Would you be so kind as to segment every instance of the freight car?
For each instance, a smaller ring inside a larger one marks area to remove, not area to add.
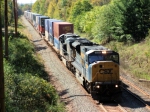
[[[54,45],[54,33],[53,26],[54,28],[53,23],[56,22],[62,22],[62,20],[52,19],[53,20],[49,20],[48,27],[49,27],[48,30],[49,37],[48,38],[50,44]]]
[[[85,88],[89,93],[96,93],[100,94],[101,98],[104,99],[116,99],[120,94],[121,96],[121,81],[119,77],[119,55],[118,53],[103,46],[94,43],[90,41],[75,34],[74,35],[73,24],[68,22],[64,22],[60,20],[50,19],[44,19],[45,23],[45,29],[46,35],[45,40],[53,46],[59,55],[60,55],[61,59],[67,68],[74,73],[77,79]],[[27,12],[25,12],[24,16],[28,16]],[[38,17],[37,15],[36,19],[38,20],[35,21],[39,21],[38,18],[40,18],[40,16]],[[28,12],[31,13],[33,12]]]

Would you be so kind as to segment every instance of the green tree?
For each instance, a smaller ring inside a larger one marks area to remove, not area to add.
[[[77,1],[73,7],[72,6],[72,10],[71,13],[73,17],[75,17],[87,11],[90,11],[92,8],[91,4],[87,1],[85,0],[81,1]]]
[[[22,15],[24,11],[29,10],[33,9],[32,8],[32,4],[18,4],[18,15]]]
[[[40,13],[40,4],[39,0],[38,0],[33,4],[32,8],[32,12],[36,13]]]
[[[50,1],[47,12],[47,15],[51,18],[58,18],[59,9],[57,5],[58,1],[54,0]],[[57,16],[56,17],[56,15],[57,15]]]
[[[8,0],[8,24],[9,26],[11,22],[12,24],[13,18],[13,5],[12,0]]]
[[[91,5],[97,6],[101,6],[109,3],[111,0],[91,0],[89,1],[93,4]]]
[[[88,1],[84,0],[83,1],[79,1],[75,2],[75,3],[72,7],[71,14],[70,12],[71,17],[70,15],[70,21],[74,23],[74,25],[79,31],[83,32],[82,27],[81,29],[82,26],[80,26],[80,19],[81,21],[83,19],[86,12],[90,11],[93,7],[92,6]],[[81,24],[82,25],[82,22]]]
[[[2,3],[0,0],[0,29],[1,27],[0,32],[0,78],[1,82],[0,87],[1,88],[0,91],[1,95],[0,93],[0,102],[1,108],[0,108],[2,112],[6,111],[5,110],[5,106],[4,103],[5,105],[5,101],[4,98],[5,100],[4,89],[4,73],[3,60],[3,47],[2,34],[2,28],[1,24],[2,26],[1,21],[2,20],[1,17],[2,19],[1,12],[1,7],[2,9],[1,3]]]
[[[148,28],[150,28],[150,19],[149,21],[150,15],[150,1],[148,0],[127,0],[129,1],[123,0],[115,0],[116,8],[117,6],[120,11],[121,9],[122,15],[125,17],[122,20],[122,27],[124,31],[124,34],[130,34],[132,37],[134,41],[139,41],[145,38],[145,37],[148,33]]]
[[[87,37],[90,37],[90,40],[93,36],[92,37],[92,32],[91,32],[93,27],[95,26],[95,23],[97,19],[99,14],[99,9],[101,8],[97,7],[95,7],[90,11],[89,11],[83,15],[82,13],[82,18],[79,18],[79,25],[82,32],[87,32],[85,33],[89,36]]]
[[[96,21],[96,25],[94,26],[92,30],[92,34],[96,40],[101,40],[99,41],[105,40],[105,42],[108,42],[113,39],[120,41],[124,41],[125,42],[129,40],[132,41],[139,41],[145,38],[145,37],[148,33],[148,29],[150,26],[150,19],[149,21],[150,15],[150,1],[146,0],[127,0],[129,1],[123,0],[113,0],[115,1],[111,1],[110,4],[100,7],[99,14],[97,15],[99,15]]]
[[[92,30],[92,35],[94,36],[95,40],[99,40],[101,41],[106,40],[104,41],[108,42],[114,38],[118,38],[114,36],[116,35],[112,35],[115,33],[115,28],[119,28],[120,22],[118,18],[122,18],[120,17],[119,16],[119,11],[115,8],[113,3],[112,3],[108,5],[105,5],[99,8],[99,13],[95,24]]]

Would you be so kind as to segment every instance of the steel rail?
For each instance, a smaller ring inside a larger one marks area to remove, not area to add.
[[[126,110],[121,106],[118,104],[115,106],[103,105],[101,102],[100,105],[99,105],[101,109],[105,112],[109,112],[113,111],[118,112],[127,112],[127,110]]]
[[[137,90],[143,94],[148,98],[150,98],[150,94],[149,94],[145,92],[144,91],[133,84],[122,77],[120,75],[120,79],[126,83],[127,83]]]
[[[122,86],[122,88],[130,94],[135,98],[141,102],[143,104],[144,104],[147,109],[150,110],[150,106],[147,104],[146,104],[144,100],[140,98],[135,95],[130,91]],[[140,90],[140,92],[141,92],[141,91]]]

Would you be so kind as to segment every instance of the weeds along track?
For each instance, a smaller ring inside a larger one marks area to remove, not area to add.
[[[125,86],[122,87],[122,88],[134,97],[143,104],[145,105],[146,109],[150,111],[150,94],[144,91],[135,85],[130,82],[126,79],[122,77],[120,77],[122,81],[123,81]]]

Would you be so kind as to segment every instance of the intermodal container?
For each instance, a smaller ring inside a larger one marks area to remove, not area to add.
[[[48,42],[49,34],[49,19],[45,19],[45,38]]]
[[[54,45],[54,34],[53,23],[56,22],[62,22],[62,20],[52,19],[50,19],[49,22],[49,39],[52,45]]]
[[[36,16],[42,16],[39,14],[34,14],[33,17],[33,25],[36,29],[37,24],[37,20],[35,20],[39,17]]]
[[[58,37],[62,34],[70,33],[74,33],[74,31],[73,24],[68,22],[54,22],[53,27],[54,33],[54,37],[58,39],[60,38]]]
[[[35,27],[37,31],[38,29],[38,32],[40,28],[39,19],[40,21],[40,16],[36,16],[36,26]]]
[[[45,19],[49,19],[49,17],[45,16],[40,16],[39,24],[40,26],[39,32],[43,35],[45,35]]]
[[[57,50],[61,49],[60,48],[60,44],[58,38],[55,38],[54,36],[54,45]]]

